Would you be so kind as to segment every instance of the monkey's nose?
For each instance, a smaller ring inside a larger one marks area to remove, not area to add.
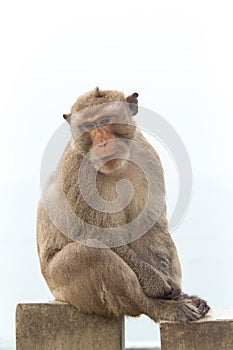
[[[107,141],[103,141],[97,146],[101,147],[105,147],[106,146],[108,142]]]

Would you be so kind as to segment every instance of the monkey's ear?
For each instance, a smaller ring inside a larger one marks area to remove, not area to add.
[[[67,114],[63,114],[63,118],[69,123],[71,118],[71,113]]]
[[[136,92],[126,98],[127,103],[129,104],[129,107],[132,113],[132,116],[137,114],[138,110],[138,101],[137,99],[139,95]]]

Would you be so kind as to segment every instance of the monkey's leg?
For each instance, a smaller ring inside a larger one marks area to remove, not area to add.
[[[106,248],[93,248],[82,246],[77,243],[69,243],[59,252],[52,258],[45,272],[45,277],[50,288],[56,299],[65,301],[73,305],[82,312],[116,317],[120,317],[124,315],[137,316],[143,313],[147,315],[156,321],[161,319],[185,321],[199,319],[205,314],[203,310],[198,308],[189,298],[177,301],[153,299],[146,296],[143,291],[136,275],[133,271],[120,257],[110,250]]]

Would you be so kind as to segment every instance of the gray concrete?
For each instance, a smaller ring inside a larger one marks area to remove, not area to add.
[[[211,311],[208,316],[200,320],[186,323],[164,321],[160,323],[161,341],[161,350],[215,350],[213,349],[222,350],[233,350],[233,310],[220,310],[218,311]]]
[[[75,308],[68,304],[57,302],[49,303],[26,303],[18,304],[16,310],[16,349],[19,350],[94,350],[124,350],[124,320],[119,320],[109,319],[93,315],[88,315],[80,313]]]

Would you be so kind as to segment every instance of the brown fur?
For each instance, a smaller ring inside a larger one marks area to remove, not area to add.
[[[42,199],[38,208],[37,231],[37,243],[42,273],[51,291],[57,300],[63,300],[73,305],[82,312],[91,313],[113,317],[120,317],[124,315],[137,316],[144,313],[156,321],[163,319],[187,321],[201,318],[208,312],[209,308],[205,301],[197,297],[189,297],[181,292],[181,269],[175,246],[168,230],[165,207],[154,226],[144,235],[131,243],[120,247],[108,248],[94,248],[80,244],[79,242],[67,237],[55,227],[47,213]],[[53,197],[54,205],[58,205],[58,215],[66,217],[59,200],[56,174],[61,173],[62,188],[74,212],[86,222],[90,224],[111,227],[123,225],[135,218],[144,206],[147,192],[147,183],[140,170],[132,162],[110,160],[97,174],[97,187],[101,196],[107,200],[113,200],[116,196],[116,184],[120,179],[129,178],[135,190],[131,203],[124,209],[116,213],[104,213],[91,208],[81,197],[77,183],[77,172],[81,162],[87,151],[91,149],[95,135],[95,130],[86,133],[76,142],[70,142],[65,150],[57,169],[50,179],[50,186],[55,188]],[[74,122],[73,115],[94,106],[95,113],[101,113],[100,109],[95,109],[96,106],[100,107],[102,103],[117,102],[130,103],[127,108],[131,112],[123,116],[124,122],[130,121],[132,125],[128,129],[119,124],[115,124],[103,126],[104,134],[131,139],[143,144],[153,153],[157,163],[156,181],[161,192],[165,193],[162,167],[157,153],[138,130],[134,126],[131,116],[135,114],[137,103],[137,94],[135,93],[127,98],[121,92],[113,91],[101,91],[97,89],[80,97],[74,105],[67,119],[71,126],[71,130],[74,138],[79,129],[81,116]],[[134,148],[126,149],[125,144],[123,150],[127,153],[141,151]],[[96,160],[91,159],[94,170]],[[86,174],[87,187],[90,174]]]
[[[110,90],[100,91],[98,87],[96,89],[92,91],[85,94],[78,98],[72,107],[71,111],[72,113],[73,114],[86,108],[90,106],[95,106],[101,104],[115,102],[123,102],[125,101],[125,97],[123,93],[122,92]]]

